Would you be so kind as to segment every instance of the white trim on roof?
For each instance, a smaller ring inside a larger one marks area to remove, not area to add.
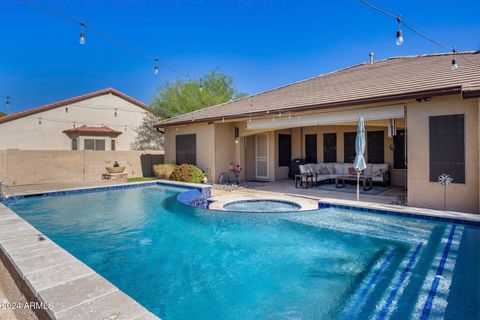
[[[400,118],[404,118],[404,104],[397,104],[393,105],[340,111],[327,112],[304,115],[299,118],[295,117],[290,118],[286,116],[281,118],[276,117],[274,122],[271,118],[265,119],[252,120],[251,122],[247,122],[247,130],[270,129],[285,128],[303,126],[328,125],[341,123],[356,122],[362,115],[366,121],[371,120],[380,120]]]

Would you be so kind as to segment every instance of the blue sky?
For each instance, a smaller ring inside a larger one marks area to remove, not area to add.
[[[31,0],[49,9],[84,20],[99,29],[112,34],[157,54],[169,64],[193,77],[198,77],[213,69],[219,69],[233,77],[239,90],[251,94],[369,60],[368,53],[373,50],[376,60],[392,56],[439,52],[444,51],[405,29],[405,43],[400,47],[395,45],[396,22],[367,7],[357,0],[329,1],[208,1],[86,0]],[[81,46],[78,41],[80,28],[25,5],[20,0],[1,0],[0,5],[0,96],[11,96],[30,101],[12,100],[9,110],[4,107],[4,99],[0,100],[0,111],[9,113],[104,88],[113,87],[147,103],[162,82],[183,77],[160,65],[159,75],[153,76],[154,63],[147,59],[130,54],[111,46],[87,30],[87,45]],[[382,0],[382,4],[416,24],[418,29],[438,40],[453,44],[460,50],[480,50],[480,1],[404,1]]]

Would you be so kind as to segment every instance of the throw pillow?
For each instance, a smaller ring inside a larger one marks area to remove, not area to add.
[[[379,170],[374,170],[373,172],[373,176],[377,177],[378,176],[382,176],[383,174],[383,170],[381,169],[377,169]]]
[[[356,175],[357,173],[355,169],[356,168],[350,167],[348,169],[349,175]]]
[[[320,170],[320,174],[325,175],[331,174],[330,173],[330,172],[328,168],[324,167],[323,166]]]

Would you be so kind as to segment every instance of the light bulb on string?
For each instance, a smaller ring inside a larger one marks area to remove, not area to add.
[[[10,97],[7,96],[6,98],[5,107],[8,108],[10,107]]]
[[[79,40],[79,42],[81,45],[85,45],[86,41],[85,28],[85,24],[83,21],[80,23],[81,29]]]
[[[451,70],[454,70],[452,71],[458,70],[458,65],[457,61],[455,57],[456,51],[454,48],[452,51],[454,55],[451,63]]]
[[[396,33],[396,42],[395,42],[397,46],[399,46],[403,44],[404,40],[403,36],[403,32],[400,27],[401,23],[401,20],[399,16],[397,19],[398,25],[398,29]]]
[[[159,71],[158,63],[159,59],[157,57],[155,60],[154,74],[157,75]]]

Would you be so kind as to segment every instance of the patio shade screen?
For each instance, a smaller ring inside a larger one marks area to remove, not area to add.
[[[371,120],[379,120],[399,118],[404,118],[404,105],[400,104],[387,106],[358,109],[326,112],[311,114],[299,118],[295,117],[290,118],[286,116],[280,118],[276,117],[274,122],[271,118],[254,120],[247,122],[247,129],[251,130],[258,129],[267,129],[293,127],[304,126],[325,125],[350,122],[356,122],[362,115],[366,121]]]

